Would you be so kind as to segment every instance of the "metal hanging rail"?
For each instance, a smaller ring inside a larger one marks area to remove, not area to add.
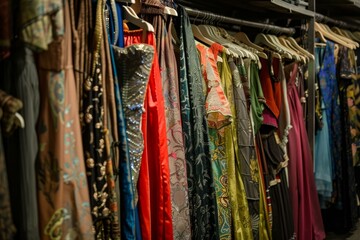
[[[291,35],[295,34],[296,30],[293,28],[280,27],[278,26],[264,23],[254,22],[224,16],[216,14],[209,12],[196,10],[188,7],[184,7],[186,11],[189,15],[198,19],[201,18],[207,19],[211,21],[221,22],[224,23],[237,25],[250,27],[262,29],[264,31],[270,31],[274,33],[280,33],[284,34]]]
[[[318,13],[316,13],[315,16],[315,20],[322,23],[330,23],[336,26],[343,28],[355,30],[360,30],[360,26],[358,25],[350,24],[346,22],[339,20],[333,19],[331,18]]]

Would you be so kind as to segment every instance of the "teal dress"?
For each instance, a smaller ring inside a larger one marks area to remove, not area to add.
[[[320,204],[321,208],[326,208],[326,203],[330,200],[333,189],[332,186],[332,180],[333,176],[332,171],[332,159],[330,143],[330,137],[328,121],[328,117],[324,101],[320,98],[319,100],[321,101],[322,127],[316,132],[315,139],[315,156],[314,167],[315,181],[319,197]],[[320,67],[320,63],[322,59],[325,49],[317,46],[316,51],[316,69],[318,74]]]
[[[178,7],[179,21],[177,25],[177,30],[180,41],[180,94],[182,123],[185,147],[185,155],[187,162],[187,169],[189,196],[190,217],[192,234],[192,239],[219,239],[216,199],[212,169],[211,162],[210,148],[205,106],[205,99],[203,94],[202,77],[200,65],[189,18],[184,8],[180,6]]]

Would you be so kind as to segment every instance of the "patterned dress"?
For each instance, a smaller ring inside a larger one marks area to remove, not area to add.
[[[185,145],[185,154],[187,162],[187,169],[189,193],[189,197],[190,215],[193,239],[219,239],[216,199],[212,169],[211,164],[211,158],[209,146],[209,139],[205,106],[205,99],[203,94],[202,77],[200,65],[189,18],[184,8],[179,5],[178,12],[179,16],[178,20],[177,31],[180,42],[180,94],[183,132]]]
[[[178,69],[173,46],[171,29],[173,24],[172,17],[164,14],[164,6],[158,0],[147,0],[142,2],[142,6],[141,13],[144,15],[144,19],[152,24],[155,30],[157,51],[159,56],[159,63],[161,74],[165,104],[166,123],[170,172],[171,190],[172,212],[174,239],[191,239],[191,232],[189,210],[188,187],[185,154],[180,106],[179,85]]]
[[[82,147],[80,123],[74,76],[72,65],[70,16],[68,5],[66,0],[64,12],[65,29],[64,38],[54,42],[49,46],[49,50],[42,53],[39,59],[39,74],[41,99],[40,112],[38,124],[39,150],[36,169],[37,169],[38,202],[39,206],[39,230],[41,234],[41,239],[59,239],[63,238],[76,239],[93,239],[92,222],[87,181]],[[52,69],[61,69],[58,72]],[[64,58],[64,62],[58,61]]]
[[[203,77],[205,81],[206,102],[205,106],[209,130],[211,156],[212,160],[212,168],[216,192],[220,239],[231,239],[231,208],[229,198],[227,164],[225,140],[225,130],[231,122],[232,118],[230,104],[226,97],[218,71],[216,57],[211,49],[201,44],[197,44],[197,48],[200,54],[200,59]]]
[[[162,87],[162,83],[157,52],[155,51],[148,85],[144,107],[145,111],[143,115],[141,124],[144,140],[144,150],[140,164],[134,165],[133,169],[135,185],[137,183],[138,192],[139,196],[138,201],[140,223],[141,227],[142,239],[172,239],[173,235],[172,216],[170,188],[170,177],[165,116],[165,106]],[[125,46],[143,42],[143,30],[124,31]],[[143,43],[151,45],[156,49],[155,37],[153,32],[147,32]]]

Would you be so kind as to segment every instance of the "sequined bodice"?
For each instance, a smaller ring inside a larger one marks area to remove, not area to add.
[[[125,48],[113,46],[117,71],[120,73],[120,81],[124,110],[126,121],[126,131],[129,143],[130,164],[132,171],[132,180],[136,194],[137,185],[144,146],[143,138],[141,130],[141,121],[144,110],[144,101],[154,55],[154,49],[152,46],[145,44],[135,44]]]

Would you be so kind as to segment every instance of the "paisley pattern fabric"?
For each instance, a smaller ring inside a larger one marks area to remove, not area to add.
[[[180,94],[181,104],[182,122],[185,146],[185,154],[187,162],[187,169],[189,193],[190,215],[193,239],[219,239],[216,199],[213,176],[211,168],[211,158],[209,146],[209,139],[205,107],[205,100],[202,88],[202,78],[200,65],[189,18],[184,8],[179,6],[178,10],[179,18],[179,22],[177,26],[177,30],[180,41]]]
[[[42,53],[39,59],[39,81],[41,100],[38,126],[39,146],[39,151],[36,168],[37,172],[38,199],[39,211],[39,228],[41,239],[73,239],[77,238],[88,239],[93,239],[92,223],[88,190],[82,148],[81,133],[75,87],[74,75],[72,65],[70,16],[68,5],[65,1],[65,31],[64,38],[50,46],[49,50]],[[55,57],[61,57],[56,55],[51,55],[55,49],[57,54],[62,54],[65,61],[59,63]],[[51,69],[63,69],[59,72]],[[49,69],[43,67],[54,65]]]
[[[207,114],[207,118],[209,130],[210,145],[212,168],[216,194],[218,215],[219,233],[220,239],[231,239],[231,209],[229,199],[227,165],[225,142],[225,129],[232,119],[229,101],[227,99],[224,92],[219,74],[216,60],[212,50],[200,44],[197,44],[197,48],[200,54],[200,59],[203,77],[206,83],[205,87],[206,97],[206,102],[205,106]]]
[[[160,7],[154,7],[154,2],[160,5],[157,1],[150,0],[142,1],[141,13],[144,15],[144,19],[149,22],[154,26],[156,37],[156,45],[159,56],[159,62],[161,74],[165,104],[167,135],[170,173],[171,189],[172,211],[174,239],[191,239],[191,234],[189,208],[188,189],[185,154],[180,106],[178,67],[173,47],[171,29],[173,26],[172,17],[163,14],[164,10]]]

